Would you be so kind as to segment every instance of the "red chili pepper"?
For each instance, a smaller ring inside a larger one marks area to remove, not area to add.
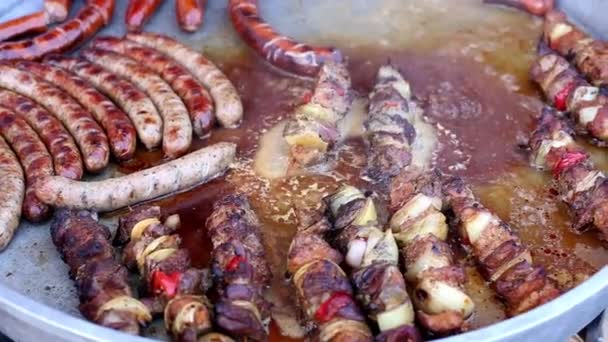
[[[576,86],[577,82],[573,80],[573,81],[570,82],[555,95],[554,101],[554,105],[558,110],[563,111],[567,109],[567,101],[570,94],[574,89]]]
[[[177,292],[181,278],[182,274],[181,272],[174,272],[167,274],[161,271],[154,271],[152,275],[152,288],[153,292],[157,295],[165,294],[166,296],[170,298],[175,296]]]
[[[247,261],[247,259],[246,258],[242,256],[236,255],[229,261],[226,267],[226,268],[228,271],[232,271],[236,269],[240,264]]]
[[[340,292],[336,292],[331,295],[328,299],[321,304],[315,314],[315,319],[320,323],[324,323],[331,320],[339,310],[348,305],[353,301],[352,297],[348,293]]]
[[[553,169],[553,173],[556,178],[565,170],[580,163],[584,161],[588,158],[588,155],[583,152],[579,151],[575,151],[573,152],[567,152],[562,155],[559,161],[558,161]]]

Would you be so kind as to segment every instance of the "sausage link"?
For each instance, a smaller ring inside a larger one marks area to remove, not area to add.
[[[67,18],[71,4],[72,0],[45,0],[44,3],[45,12],[46,12],[49,18],[50,23],[62,22]]]
[[[139,138],[146,148],[152,149],[160,145],[162,138],[162,120],[154,104],[146,94],[130,82],[84,59],[58,55],[51,55],[44,60],[48,64],[60,67],[70,71],[89,82],[100,91],[111,99],[128,115],[135,127],[138,134]]]
[[[51,156],[35,131],[20,117],[6,108],[0,108],[0,133],[3,137],[11,146],[19,158],[25,174],[26,182],[25,197],[23,202],[22,211],[24,217],[31,222],[39,222],[48,218],[51,213],[51,208],[47,205],[41,202],[36,196],[35,190],[41,179],[53,175],[53,166]]]
[[[0,60],[31,59],[38,59],[48,54],[53,53],[63,52],[72,48],[93,35],[108,22],[114,9],[115,0],[89,0],[86,6],[83,7],[74,18],[34,38],[0,44]]]
[[[29,97],[40,104],[60,120],[76,140],[83,156],[85,166],[88,171],[95,172],[100,171],[107,166],[109,157],[109,148],[107,138],[101,128],[88,112],[67,94],[49,83],[40,79],[29,73],[7,65],[0,65],[0,86]]]
[[[314,77],[318,72],[322,64],[327,61],[341,62],[343,58],[341,52],[335,48],[323,47],[315,47],[297,42],[291,38],[284,36],[277,32],[259,16],[257,0],[230,0],[228,5],[232,24],[243,40],[267,61],[280,69],[303,76]]]
[[[127,9],[125,17],[125,22],[129,31],[136,31],[141,30],[143,26],[154,13],[162,2],[162,0],[130,0]]]
[[[126,114],[115,106],[109,99],[98,91],[84,80],[77,76],[60,68],[35,62],[27,61],[19,61],[15,65],[22,70],[30,72],[40,78],[55,85],[70,95],[75,99],[88,111],[94,116],[97,121],[104,129],[109,139],[110,146],[113,154],[117,160],[122,161],[131,159],[135,152],[137,139],[135,129]]]
[[[83,167],[80,153],[72,137],[59,120],[48,112],[43,108],[26,97],[20,95],[11,91],[0,89],[0,106],[9,108],[22,118],[34,129],[46,146],[52,156],[55,174],[71,179],[77,180],[81,178],[83,174]]]
[[[237,91],[235,87],[221,70],[200,53],[181,43],[169,37],[163,35],[151,33],[129,33],[126,37],[130,40],[155,49],[177,61],[181,64],[208,89],[215,103],[216,109],[216,117],[222,126],[232,128],[238,126],[243,116],[243,109],[241,101]]]
[[[0,251],[6,248],[6,247],[12,239],[19,225],[24,194],[25,183],[22,169],[15,155],[4,139],[0,135],[0,190],[0,220]]]
[[[141,90],[146,92],[154,103],[162,116],[164,125],[163,134],[163,150],[167,156],[172,158],[177,157],[187,152],[192,140],[192,126],[190,122],[188,111],[181,100],[164,80],[153,72],[135,61],[122,55],[107,51],[96,49],[88,49],[83,52],[83,56],[92,62],[97,64],[110,71],[129,80],[138,86]]]
[[[176,14],[178,23],[182,30],[189,32],[193,32],[202,26],[204,17],[204,8],[206,4],[206,0],[176,0]]]
[[[124,40],[114,37],[97,38],[92,44],[93,47],[122,54],[141,63],[145,63],[146,66],[160,75],[173,89],[181,98],[188,109],[194,131],[199,136],[203,136],[209,132],[213,126],[215,119],[213,112],[213,108],[212,101],[208,92],[190,73],[175,61],[151,48],[145,47],[129,40]]]
[[[7,21],[0,24],[0,42],[27,33],[36,33],[43,32],[47,29],[48,21],[47,13],[43,11],[39,11],[31,14]]]

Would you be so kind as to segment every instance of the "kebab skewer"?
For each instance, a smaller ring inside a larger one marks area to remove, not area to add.
[[[420,341],[421,337],[414,325],[414,313],[411,300],[407,292],[405,281],[399,267],[399,250],[391,230],[383,231],[377,227],[377,214],[373,199],[364,195],[360,190],[351,186],[344,186],[326,199],[336,236],[333,242],[346,257],[346,263],[351,267],[350,278],[355,288],[356,296],[365,311],[371,319],[377,323],[380,333],[376,338],[377,341]]]

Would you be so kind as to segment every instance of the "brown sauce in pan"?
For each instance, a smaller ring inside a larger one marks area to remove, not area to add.
[[[529,134],[541,104],[539,95],[527,77],[527,69],[534,55],[534,46],[538,37],[539,23],[526,16],[510,14],[507,19],[495,23],[485,19],[479,26],[466,25],[449,35],[432,32],[397,49],[375,50],[354,44],[345,50],[350,59],[350,67],[354,88],[364,97],[371,88],[378,67],[388,59],[400,68],[424,107],[426,115],[437,130],[441,146],[434,161],[435,166],[447,173],[461,175],[471,182],[484,203],[512,226],[529,246],[536,260],[546,266],[550,274],[564,290],[575,286],[608,262],[608,252],[595,237],[592,231],[579,236],[568,230],[569,220],[566,208],[561,204],[552,189],[550,175],[529,168],[526,152],[519,147]],[[274,268],[275,280],[270,293],[275,303],[276,314],[296,318],[293,291],[284,278],[286,253],[295,230],[292,206],[297,201],[313,203],[334,190],[343,181],[360,186],[369,187],[358,175],[364,163],[364,147],[360,138],[348,140],[341,150],[338,166],[328,174],[303,176],[270,182],[256,177],[252,169],[252,160],[260,135],[286,117],[312,83],[280,74],[247,51],[234,61],[222,66],[241,94],[245,110],[245,120],[240,128],[234,130],[218,129],[207,139],[195,141],[195,149],[218,141],[232,141],[238,143],[241,161],[227,177],[198,187],[189,192],[169,197],[158,201],[166,213],[180,213],[182,220],[181,234],[196,266],[203,267],[209,265],[210,245],[205,233],[205,221],[215,200],[232,191],[246,192],[262,222],[268,258]],[[467,290],[476,303],[476,312],[470,323],[472,329],[491,324],[505,318],[502,306],[456,241],[452,241],[460,262],[467,266]],[[161,152],[140,152],[135,160],[121,166],[121,171],[128,173],[160,162]],[[605,170],[608,166],[608,157],[601,149],[589,147],[594,157]],[[288,341],[273,322],[270,340]],[[482,20],[478,8],[470,20]],[[330,37],[320,40],[335,43],[336,39]],[[302,331],[290,329],[289,334],[296,335]]]

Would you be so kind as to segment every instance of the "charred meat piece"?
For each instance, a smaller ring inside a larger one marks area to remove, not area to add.
[[[328,214],[332,219],[336,236],[332,243],[346,256],[346,262],[351,269],[349,276],[355,288],[356,296],[368,316],[377,323],[380,332],[385,335],[400,334],[400,341],[420,341],[421,338],[414,325],[414,314],[411,301],[407,292],[405,281],[399,267],[399,250],[391,230],[383,231],[377,227],[377,217],[376,208],[372,198],[364,196],[362,192],[353,186],[344,186],[326,199],[329,209]],[[403,331],[410,332],[404,336]]]
[[[140,326],[150,321],[152,317],[147,307],[141,302],[133,297],[128,282],[126,269],[114,259],[114,251],[109,242],[110,233],[108,229],[94,220],[91,213],[86,211],[62,210],[57,211],[51,227],[51,236],[53,241],[64,261],[70,267],[70,275],[74,279],[80,298],[80,310],[84,317],[100,325],[135,335],[140,333]]]
[[[557,297],[560,293],[551,280],[547,277],[544,267],[533,263],[530,251],[522,244],[520,240],[507,224],[477,201],[469,187],[458,176],[444,182],[443,190],[445,195],[458,223],[460,239],[464,246],[470,250],[483,275],[497,293],[507,303],[507,314],[513,316],[528,311]]]
[[[215,309],[217,325],[234,338],[256,341],[266,341],[268,337],[268,326],[270,322],[270,303],[264,299],[264,290],[269,286],[272,275],[267,261],[260,230],[260,224],[246,197],[239,195],[228,195],[214,204],[213,211],[207,222],[208,235],[211,239],[213,247],[212,257],[213,263],[212,270],[218,292],[220,297]]]
[[[604,240],[608,239],[608,182],[604,174],[591,161],[587,152],[573,140],[573,131],[566,122],[558,118],[552,109],[545,108],[529,141],[532,163],[537,168],[547,170],[552,172],[557,183],[557,187],[561,200],[569,206],[573,221],[573,229],[579,233],[590,228],[595,228],[601,233]]]

